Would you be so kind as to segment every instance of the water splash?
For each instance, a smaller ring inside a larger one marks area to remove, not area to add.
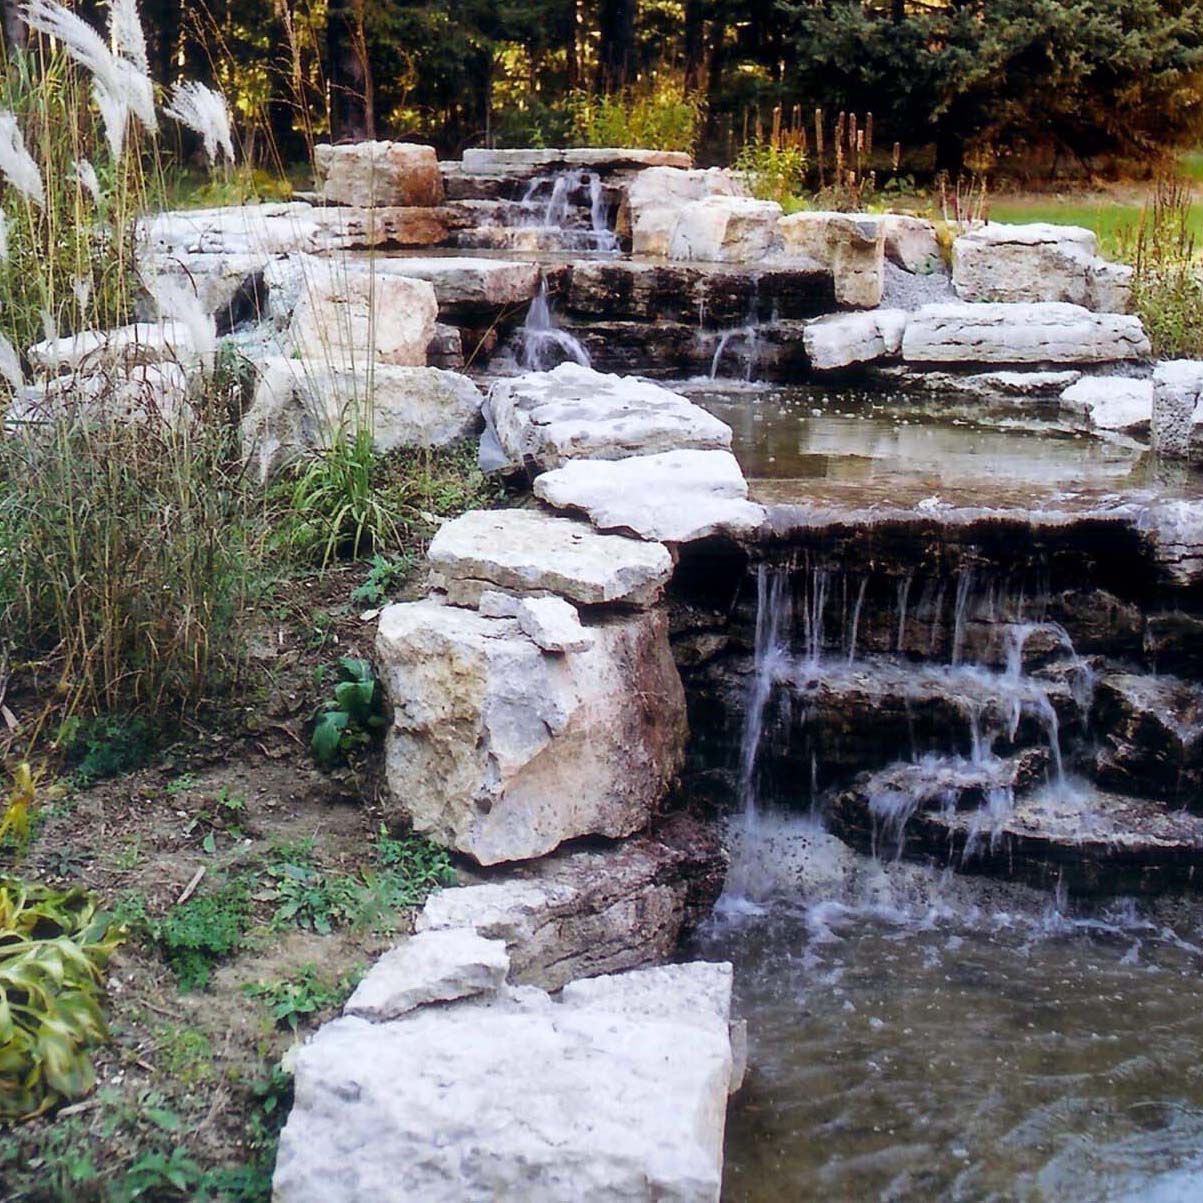
[[[592,366],[590,356],[580,341],[559,327],[552,311],[546,278],[541,280],[538,293],[532,302],[522,332],[522,368],[527,371],[547,371],[563,362],[570,361],[587,368]]]

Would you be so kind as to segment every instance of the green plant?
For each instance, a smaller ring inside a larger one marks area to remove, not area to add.
[[[581,92],[569,98],[567,106],[572,119],[573,140],[581,145],[599,147],[631,147],[668,151],[694,151],[706,112],[702,99],[671,79],[657,80],[650,89],[605,95],[593,95]]]
[[[756,139],[745,144],[738,155],[735,168],[744,178],[750,191],[758,199],[777,202],[787,209],[797,208],[800,204],[800,195],[804,190],[808,159],[803,146],[788,143],[780,144],[770,140]]]
[[[379,734],[386,724],[383,712],[383,700],[370,663],[364,660],[344,657],[337,663],[341,680],[334,686],[333,697],[324,704],[317,718],[311,742],[312,749],[319,765],[326,769],[332,768],[356,749],[367,745]]]
[[[84,720],[72,718],[63,724],[56,742],[68,765],[74,767],[74,777],[81,786],[87,786],[133,771],[151,762],[161,743],[161,731],[151,719],[135,715],[110,715]]]
[[[367,579],[351,593],[352,602],[379,605],[387,599],[389,593],[412,572],[416,561],[412,554],[405,553],[398,557],[390,559],[380,555],[374,555]]]
[[[1127,249],[1134,264],[1130,299],[1131,311],[1141,318],[1157,358],[1197,358],[1203,355],[1203,286],[1193,230],[1193,191],[1189,185],[1171,177],[1159,179],[1150,202],[1145,208]]]
[[[274,982],[249,983],[243,987],[247,995],[265,1003],[277,1025],[290,1028],[294,1033],[298,1031],[301,1022],[318,1013],[335,1009],[343,1004],[354,990],[363,975],[363,968],[359,967],[336,981],[332,982],[322,976],[315,964],[309,963],[300,967],[292,977]]]
[[[195,1028],[182,1025],[168,1024],[160,1027],[156,1034],[163,1065],[174,1080],[189,1085],[210,1080],[215,1074],[212,1045],[205,1033]]]
[[[36,1114],[63,1100],[76,1099],[90,1091],[95,1079],[88,1051],[108,1037],[100,1006],[103,970],[125,935],[83,890],[60,891],[10,879],[0,883],[0,1115],[10,1119]]]
[[[277,929],[293,926],[325,935],[336,927],[350,923],[359,915],[362,908],[362,885],[356,878],[350,875],[328,873],[296,856],[267,866],[266,873],[273,883],[268,895],[276,904],[270,925]]]
[[[302,560],[315,560],[325,567],[337,556],[354,559],[400,542],[400,534],[395,520],[376,487],[377,458],[370,430],[360,429],[346,438],[336,437],[327,449],[293,469],[290,480],[273,490],[273,498],[286,502],[278,521],[277,542]]]
[[[237,950],[250,921],[250,891],[247,881],[236,878],[212,893],[196,897],[174,907],[163,919],[149,921],[149,934],[176,975],[181,989],[186,991],[200,989],[208,984],[213,966]]]

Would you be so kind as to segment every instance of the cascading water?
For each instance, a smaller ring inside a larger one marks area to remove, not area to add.
[[[591,367],[590,356],[580,341],[558,326],[552,311],[546,278],[541,280],[537,295],[531,304],[521,335],[522,355],[521,367],[527,371],[546,371],[563,362],[573,362],[585,367]]]
[[[527,187],[522,203],[531,212],[525,225],[554,232],[564,249],[613,254],[619,251],[618,240],[610,225],[604,184],[600,175],[577,169],[550,176],[536,177]],[[578,208],[576,197],[586,190],[590,199],[587,211],[581,208],[581,220],[575,223],[573,219]],[[588,225],[583,219],[587,212]]]
[[[718,381],[724,362],[733,357],[729,353],[733,347],[738,349],[734,357],[739,365],[743,380],[748,383],[754,380],[760,356],[759,277],[753,273],[751,280],[752,293],[744,325],[723,332],[719,339],[711,362],[710,377]]]

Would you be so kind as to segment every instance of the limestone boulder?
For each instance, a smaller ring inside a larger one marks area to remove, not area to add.
[[[669,245],[669,258],[682,261],[723,262],[747,264],[761,262],[776,248],[779,242],[778,227],[783,212],[778,204],[745,197],[713,195],[682,205]]]
[[[427,557],[454,602],[477,606],[484,591],[502,591],[517,595],[560,596],[577,605],[649,606],[659,599],[673,572],[673,559],[665,547],[597,532],[587,524],[536,510],[513,509],[492,511],[472,511],[445,524],[432,540]]]
[[[837,302],[845,307],[871,309],[881,304],[885,283],[885,262],[886,228],[881,218],[875,215],[814,211],[803,211],[783,218],[779,223],[784,255],[820,263],[832,271]]]
[[[491,940],[504,941],[511,962],[510,981],[555,991],[576,978],[608,974],[670,960],[680,945],[709,915],[722,890],[728,862],[714,827],[679,815],[657,826],[653,834],[633,837],[610,846],[564,851],[507,871],[503,879],[438,892],[430,897],[416,923],[419,932],[470,928]]]
[[[332,204],[368,208],[388,206],[438,206],[444,199],[443,184],[436,153],[432,147],[396,142],[377,141],[335,146],[324,144],[314,147],[314,155],[318,189],[325,201]]]
[[[374,363],[408,366],[426,366],[428,349],[434,337],[438,312],[435,289],[427,282],[342,262],[309,258],[302,263],[303,276],[290,323],[289,337],[301,356],[311,360],[323,359],[334,366],[365,366]]]
[[[680,448],[723,449],[731,447],[732,429],[705,410],[664,387],[635,378],[602,373],[568,362],[549,372],[531,373],[497,382],[491,389],[484,410],[487,425],[495,437],[505,466],[539,472],[579,458],[616,459]]]
[[[1178,360],[1159,363],[1155,369],[1153,379],[1152,439],[1154,450],[1166,458],[1182,459],[1203,458],[1203,361]]]
[[[427,601],[389,607],[381,617],[376,647],[380,676],[394,715],[385,744],[385,775],[390,809],[436,843],[488,865],[541,857],[568,840],[591,835],[620,838],[646,827],[681,766],[687,730],[682,686],[669,648],[666,617],[658,610],[592,621],[593,645],[586,651],[555,655],[544,652],[512,619],[491,619],[472,611]]]
[[[910,274],[929,275],[943,270],[943,259],[935,225],[928,220],[902,214],[884,214],[880,219],[884,234],[884,250],[887,259]]]
[[[765,523],[765,508],[748,501],[748,485],[734,456],[728,451],[683,450],[613,461],[576,460],[535,480],[535,495],[554,508],[584,513],[599,530],[630,532],[644,539],[673,544],[683,544],[715,536],[737,537],[750,535]]]
[[[264,259],[279,254],[323,251],[320,225],[315,207],[303,202],[283,202],[258,205],[239,205],[161,213],[147,219],[139,226],[139,247],[148,254],[182,257],[196,255],[253,255]]]
[[[22,389],[8,400],[3,422],[7,428],[28,427],[83,416],[130,422],[145,422],[172,426],[196,416],[190,402],[190,383],[188,373],[176,362],[135,365],[92,372],[83,370],[46,378]]]
[[[400,1020],[379,1024],[346,1017],[326,1026],[297,1053],[295,1103],[281,1138],[273,1186],[276,1203],[399,1203],[463,1203],[468,1200],[522,1200],[526,1203],[562,1203],[571,1199],[717,1203],[721,1187],[725,1116],[734,1067],[730,1029],[732,970],[729,964],[690,963],[571,983],[556,1000],[531,987],[510,988],[480,999],[420,1010]]]
[[[667,257],[683,206],[711,196],[748,196],[747,188],[737,174],[722,169],[692,170],[670,167],[651,167],[637,174],[627,187],[625,204],[620,208],[619,233],[629,233],[634,255]]]
[[[1060,403],[1062,408],[1085,418],[1090,428],[1139,436],[1148,436],[1152,419],[1154,387],[1150,379],[1087,376],[1073,384],[1061,394]]]
[[[1090,298],[1090,276],[1098,255],[1096,235],[1088,229],[1045,223],[1013,225],[991,223],[971,230],[955,239],[953,251],[953,284],[959,299],[972,302],[1063,302],[1085,306]]]
[[[511,964],[503,941],[485,938],[469,928],[425,931],[407,939],[379,959],[359,984],[344,1008],[344,1014],[376,1022],[392,1020],[427,1004],[452,1001],[494,991],[504,985]]]
[[[482,397],[478,387],[464,375],[432,368],[415,368],[381,365],[359,368],[333,366],[325,361],[275,357],[260,363],[260,375],[253,401],[244,416],[241,429],[244,455],[255,464],[263,481],[287,464],[327,448],[338,438],[352,436],[366,425],[371,429],[376,450],[383,455],[398,448],[443,446],[474,434],[479,428]]]
[[[1131,290],[1134,271],[1132,265],[1109,262],[1100,258],[1095,261],[1090,274],[1087,307],[1097,312],[1126,313],[1131,310]]]
[[[1151,547],[1156,564],[1173,586],[1191,589],[1203,581],[1203,501],[1192,499],[1172,499],[1160,501],[1140,511],[1135,517]]]
[[[900,356],[903,336],[907,322],[907,314],[904,310],[879,309],[874,311],[828,315],[808,323],[804,333],[804,345],[812,367],[815,371],[832,371]]]
[[[110,330],[92,330],[41,342],[28,348],[27,358],[35,374],[44,377],[68,372],[90,374],[161,364],[176,364],[186,369],[197,367],[214,348],[212,328],[201,336],[193,325],[180,321],[162,320],[128,325]]]
[[[942,363],[1023,365],[1028,364],[1070,365],[1138,360],[1150,354],[1150,343],[1138,318],[1112,314],[1095,314],[1079,306],[1065,303],[947,303],[924,306],[911,315],[903,341],[903,359],[909,363],[934,364]]]
[[[433,287],[441,315],[485,314],[528,303],[538,292],[541,274],[538,264],[513,262],[499,259],[447,256],[446,257],[386,259],[376,263],[376,270],[382,274],[399,275],[428,282]]]

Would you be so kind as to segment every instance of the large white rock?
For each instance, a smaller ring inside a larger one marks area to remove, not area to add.
[[[1159,363],[1155,368],[1153,380],[1154,392],[1152,420],[1152,441],[1155,452],[1170,458],[1185,459],[1203,457],[1203,361],[1178,360]]]
[[[179,364],[169,362],[135,365],[114,370],[111,366],[96,372],[83,371],[45,378],[19,391],[8,401],[4,416],[5,427],[31,426],[82,416],[129,422],[140,421],[171,426],[195,416],[190,400],[189,375]]]
[[[427,281],[433,287],[441,312],[483,312],[528,303],[538,291],[541,275],[538,264],[513,262],[499,259],[447,256],[447,257],[383,259],[376,263],[376,271]]]
[[[433,287],[426,281],[373,270],[371,265],[308,258],[302,261],[303,277],[291,321],[290,338],[302,357],[313,360],[324,360],[333,366],[366,368],[371,362],[404,366],[426,366],[428,349],[435,333],[438,307]]]
[[[783,218],[779,223],[784,255],[816,262],[832,271],[837,303],[852,308],[874,308],[881,304],[885,281],[885,262],[886,228],[882,219],[876,215],[843,213],[826,211],[803,211]]]
[[[686,733],[683,689],[669,649],[666,618],[661,610],[645,611],[590,624],[595,641],[587,651],[557,655],[545,653],[512,620],[486,618],[473,611],[427,601],[389,607],[381,616],[376,648],[381,679],[395,716],[385,746],[385,777],[392,805],[426,837],[487,865],[541,857],[565,841],[588,835],[622,838],[646,826],[680,768]]]
[[[244,455],[256,464],[262,481],[286,464],[329,447],[340,437],[353,437],[360,429],[370,428],[376,450],[382,455],[401,447],[441,447],[477,432],[483,395],[469,378],[442,369],[370,365],[355,368],[331,365],[323,359],[311,360],[277,357],[263,361],[253,402],[244,416],[241,429]]]
[[[486,400],[484,414],[508,465],[537,471],[558,467],[575,458],[614,459],[681,448],[723,449],[731,447],[732,429],[699,406],[660,386],[640,379],[600,373],[568,362],[549,372],[532,373],[496,382]]]
[[[1097,257],[1097,238],[1093,232],[1084,228],[1044,223],[1013,225],[991,223],[971,230],[955,239],[953,251],[953,284],[959,298],[973,302],[1066,302],[1078,305],[1088,304],[1091,269]]]
[[[534,486],[536,495],[555,508],[584,512],[600,530],[631,532],[645,539],[675,544],[691,542],[710,536],[742,536],[759,528],[765,520],[764,508],[748,501],[748,487],[737,461],[730,452],[685,450],[613,461],[577,460],[537,478]]]
[[[1098,255],[1096,234],[1084,228],[1046,223],[1018,225],[990,224],[972,229],[955,240],[953,280],[958,297],[971,302],[1069,302],[1099,312],[1127,312],[1132,275],[1131,266],[1109,262]]]
[[[172,363],[187,369],[196,366],[212,348],[198,345],[197,335],[191,325],[180,321],[160,321],[134,324],[105,331],[91,330],[38,343],[28,348],[27,357],[35,373],[44,376],[53,376],[64,372],[101,373],[106,370],[126,370],[141,366]]]
[[[443,184],[435,151],[431,147],[413,144],[377,141],[335,146],[320,144],[313,149],[318,188],[324,200],[331,203],[366,208],[381,206],[437,206],[444,200]]]
[[[804,345],[812,368],[818,371],[831,371],[888,358],[895,358],[901,354],[902,341],[908,317],[907,311],[892,309],[878,309],[873,311],[827,315],[807,323],[804,333]]]
[[[943,269],[943,261],[938,236],[934,224],[928,220],[904,214],[883,214],[880,219],[884,234],[884,249],[887,259],[911,274],[929,275]]]
[[[682,205],[669,245],[669,257],[675,260],[712,262],[755,263],[764,260],[778,245],[778,226],[783,212],[777,203],[736,196],[711,195]]]
[[[651,167],[639,173],[628,186],[625,204],[620,211],[619,222],[620,232],[630,232],[633,254],[666,257],[683,207],[687,204],[711,196],[747,196],[747,188],[736,174],[724,169],[688,170],[671,167]]]
[[[428,1003],[452,1001],[496,990],[505,983],[510,964],[504,941],[485,938],[469,928],[424,931],[407,939],[381,957],[359,984],[344,1008],[344,1014],[378,1022],[395,1019]]]
[[[731,965],[695,963],[645,970],[569,985],[556,1000],[531,987],[511,988],[488,998],[421,1010],[401,1020],[379,1025],[348,1017],[323,1027],[297,1054],[295,1103],[281,1138],[273,1186],[275,1203],[567,1203],[624,1200],[634,1203],[717,1203],[721,1187],[725,1115],[734,1066],[730,1033]]]
[[[1060,404],[1066,410],[1084,416],[1093,429],[1137,435],[1147,435],[1150,429],[1153,407],[1154,386],[1150,379],[1086,376],[1061,393]]]
[[[482,590],[495,589],[517,594],[559,595],[579,605],[619,604],[641,606],[655,604],[672,575],[673,561],[667,549],[618,536],[600,534],[587,524],[536,510],[512,509],[491,511],[472,511],[443,525],[432,540],[428,554],[432,567],[443,579],[453,600],[477,604]]]
[[[1094,314],[1079,306],[1061,303],[1006,304],[1002,303],[942,303],[922,307],[911,315],[903,341],[903,358],[910,363],[1009,364],[1077,364],[1115,362],[1143,358],[1150,353],[1150,343],[1138,318],[1113,314]]]

